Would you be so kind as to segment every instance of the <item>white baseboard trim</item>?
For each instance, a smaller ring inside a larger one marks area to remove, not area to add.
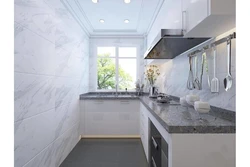
[[[84,138],[87,139],[139,139],[140,137],[140,135],[81,135],[81,138],[84,139]]]

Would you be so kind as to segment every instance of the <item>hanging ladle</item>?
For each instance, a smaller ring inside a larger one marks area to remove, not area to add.
[[[227,92],[232,86],[233,78],[232,80],[231,71],[231,39],[228,39],[227,42],[227,57],[228,55],[227,60],[227,66],[228,70],[227,71],[227,75],[225,79],[224,80],[224,87]]]

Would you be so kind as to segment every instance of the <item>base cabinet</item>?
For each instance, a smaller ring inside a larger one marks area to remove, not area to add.
[[[141,102],[140,109],[141,112],[146,113],[148,122],[148,135],[144,132],[143,136],[148,136],[147,145],[143,144],[144,149],[147,156],[150,167],[209,167],[213,166],[224,167],[235,167],[235,134],[221,133],[214,134],[208,133],[199,133],[195,134],[191,133],[169,133],[150,112],[146,109]],[[146,147],[149,146],[150,148]]]
[[[119,136],[123,137],[128,136],[132,136],[141,137],[142,144],[145,152],[146,157],[151,167],[183,167],[181,166],[194,167],[198,166],[207,167],[215,166],[224,167],[235,167],[235,134],[226,134],[228,133],[221,134],[199,133],[195,134],[187,133],[168,133],[164,127],[159,122],[148,110],[141,102],[133,100],[124,101],[114,100],[83,100],[81,103],[81,135],[85,136],[96,137],[111,136],[109,137]]]
[[[83,112],[80,114],[84,115],[84,124],[82,127],[85,129],[82,129],[83,136],[103,137],[103,136],[110,137],[116,137],[122,136],[126,137],[135,136],[139,136],[139,100],[85,100],[84,103],[85,103]]]
[[[148,112],[144,105],[141,102],[140,105],[140,135],[142,143],[144,150],[147,160],[148,160],[148,149],[149,141],[148,143],[149,137],[148,139],[149,130],[148,119],[147,112]]]

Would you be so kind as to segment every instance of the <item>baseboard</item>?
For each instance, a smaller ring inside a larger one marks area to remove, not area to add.
[[[116,139],[138,139],[141,137],[138,135],[81,135],[81,138],[90,139],[99,139],[97,138],[102,139],[113,139],[111,138]]]

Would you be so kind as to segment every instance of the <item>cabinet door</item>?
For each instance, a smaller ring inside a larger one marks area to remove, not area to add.
[[[185,30],[185,34],[197,25],[208,16],[209,11],[209,6],[210,0],[182,0],[183,21],[183,29]]]
[[[148,160],[148,143],[149,145],[148,140],[148,121],[147,110],[141,102],[140,104],[140,135],[142,143],[144,150],[147,160]]]
[[[80,100],[80,135],[84,135],[85,131],[84,133],[85,126],[84,123],[85,125],[85,100]]]
[[[115,102],[119,105],[118,113],[119,117],[117,121],[117,125],[119,129],[119,133],[122,135],[139,135],[139,101],[131,100],[120,100]]]
[[[84,123],[85,127],[85,134],[83,135],[116,135],[117,131],[118,114],[117,110],[117,106],[110,100],[88,100],[86,101],[85,102],[85,119]]]
[[[147,48],[149,48],[161,29],[182,29],[182,0],[165,0],[163,3],[161,8],[148,34],[147,39]]]
[[[84,128],[85,130],[84,135],[93,135],[112,136],[110,135],[116,136],[123,135],[121,136],[139,135],[139,102],[134,100],[89,100],[85,102],[85,115]]]

